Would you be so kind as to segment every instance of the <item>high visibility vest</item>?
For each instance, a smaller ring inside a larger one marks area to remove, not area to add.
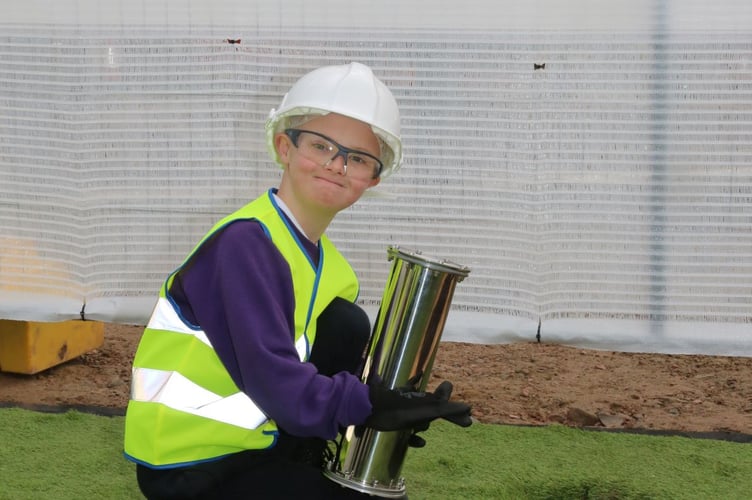
[[[296,349],[302,362],[307,360],[315,337],[316,319],[336,296],[355,302],[358,291],[357,277],[350,266],[325,235],[320,240],[319,266],[315,266],[274,200],[271,191],[218,222],[196,246],[180,267],[169,276],[161,288],[158,300],[134,357],[131,395],[125,421],[125,456],[133,461],[155,468],[189,465],[249,449],[264,449],[273,446],[278,434],[275,422],[267,417],[246,394],[239,390],[218,357],[204,331],[198,326],[186,323],[169,298],[170,285],[178,272],[213,234],[236,220],[257,220],[290,265],[296,304],[294,315]]]

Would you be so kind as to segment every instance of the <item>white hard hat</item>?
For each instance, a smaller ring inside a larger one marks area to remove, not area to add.
[[[370,68],[356,61],[346,65],[325,66],[312,71],[303,76],[294,84],[283,98],[279,108],[271,110],[266,123],[266,137],[267,147],[274,162],[281,163],[274,145],[274,135],[286,129],[289,117],[335,113],[362,121],[370,125],[374,133],[386,147],[381,159],[384,165],[380,177],[386,177],[398,169],[402,161],[402,146],[400,136],[400,124],[399,111],[396,100],[390,91],[379,79],[374,76]]]

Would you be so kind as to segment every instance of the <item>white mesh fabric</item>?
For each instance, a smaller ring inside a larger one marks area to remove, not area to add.
[[[540,319],[542,340],[614,349],[752,355],[752,35],[752,8],[746,1],[696,2],[568,2],[565,10],[559,2],[382,2],[355,7],[349,2],[242,2],[68,2],[35,2],[39,8],[10,7],[0,25],[0,318],[43,320],[84,317],[121,322],[144,322],[162,281],[213,222],[277,183],[280,174],[265,152],[263,122],[295,79],[316,66],[357,60],[366,64],[392,89],[401,107],[405,163],[400,171],[336,220],[328,234],[350,259],[361,279],[361,303],[372,310],[379,304],[389,267],[385,246],[397,245],[469,266],[472,274],[457,287],[444,339],[492,342],[534,338]]]

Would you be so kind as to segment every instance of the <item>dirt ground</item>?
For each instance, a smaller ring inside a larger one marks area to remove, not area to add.
[[[700,434],[752,442],[752,358],[681,355],[666,355],[586,350],[551,344],[519,343],[508,345],[484,345],[444,342],[439,348],[428,388],[434,387],[442,380],[451,380],[455,388],[453,398],[472,404],[474,417],[482,423],[541,425],[556,423],[573,426]],[[105,342],[101,348],[35,375],[0,374],[0,404],[42,409],[69,408],[89,409],[106,414],[122,414],[128,399],[131,363],[143,327],[107,324],[105,328]]]

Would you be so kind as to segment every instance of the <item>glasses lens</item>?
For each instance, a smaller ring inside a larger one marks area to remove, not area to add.
[[[347,163],[348,169],[364,177],[372,178],[379,174],[380,166],[380,162],[374,157],[362,152],[350,152],[347,156]]]
[[[298,137],[298,147],[304,155],[310,159],[323,164],[329,160],[337,152],[338,148],[329,140],[316,134],[301,131]]]

